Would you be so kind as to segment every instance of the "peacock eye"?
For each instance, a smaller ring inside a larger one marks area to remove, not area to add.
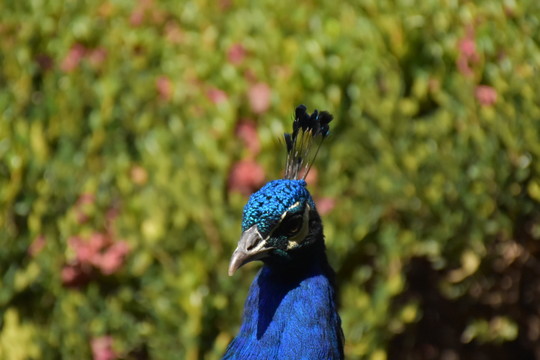
[[[300,214],[295,214],[285,218],[280,225],[280,232],[288,237],[291,237],[295,235],[302,229],[303,219],[302,215]]]

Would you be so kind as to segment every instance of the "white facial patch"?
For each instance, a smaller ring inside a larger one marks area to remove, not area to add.
[[[301,230],[294,237],[290,238],[288,242],[287,249],[288,250],[292,249],[298,246],[306,237],[308,233],[309,227],[309,215],[310,207],[307,203],[304,212],[302,226]]]

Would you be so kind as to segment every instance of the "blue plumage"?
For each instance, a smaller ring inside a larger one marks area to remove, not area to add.
[[[287,278],[287,275],[274,274],[270,268],[264,267],[254,280],[246,301],[244,313],[244,321],[238,335],[229,346],[224,359],[304,359],[308,360],[325,359],[342,359],[342,339],[339,316],[335,310],[334,293],[328,278],[320,267],[315,266],[302,276]]]
[[[310,206],[315,207],[310,195],[306,188],[306,182],[303,180],[276,180],[268,182],[265,186],[251,196],[244,209],[242,225],[242,231],[245,231],[256,223],[260,232],[264,235],[278,222],[282,214],[296,202],[305,203],[309,200]]]
[[[343,337],[340,318],[337,312],[333,282],[334,273],[326,258],[322,223],[313,200],[306,187],[306,181],[298,178],[302,169],[308,171],[315,156],[311,155],[312,145],[318,143],[317,148],[329,131],[328,124],[332,118],[327,112],[307,114],[305,106],[298,106],[292,133],[285,136],[288,151],[286,179],[271,181],[251,196],[244,209],[242,225],[242,236],[232,257],[229,269],[230,275],[247,262],[261,260],[265,263],[252,284],[244,307],[243,322],[239,333],[227,349],[224,359],[252,359],[256,360],[291,359],[343,359]]]

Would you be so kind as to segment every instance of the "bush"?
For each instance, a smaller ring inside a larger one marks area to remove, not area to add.
[[[347,359],[394,359],[540,358],[540,162],[539,7],[535,1],[512,2],[368,1],[343,4],[228,1],[117,1],[100,2],[5,2],[0,5],[0,80],[5,91],[0,92],[0,197],[1,211],[0,358],[10,359],[218,359],[238,329],[245,295],[258,266],[248,266],[231,279],[226,275],[228,260],[240,233],[241,212],[247,195],[267,180],[280,177],[285,151],[276,139],[289,127],[292,111],[298,103],[332,112],[336,118],[332,135],[321,152],[309,184],[323,213],[330,258],[337,272]]]

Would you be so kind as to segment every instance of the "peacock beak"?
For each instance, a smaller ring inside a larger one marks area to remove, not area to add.
[[[243,232],[236,249],[233,253],[231,259],[228,272],[229,276],[233,275],[235,271],[245,264],[252,261],[259,260],[267,256],[269,251],[273,249],[265,247],[266,243],[266,239],[263,239],[258,230],[257,225],[254,225]]]

